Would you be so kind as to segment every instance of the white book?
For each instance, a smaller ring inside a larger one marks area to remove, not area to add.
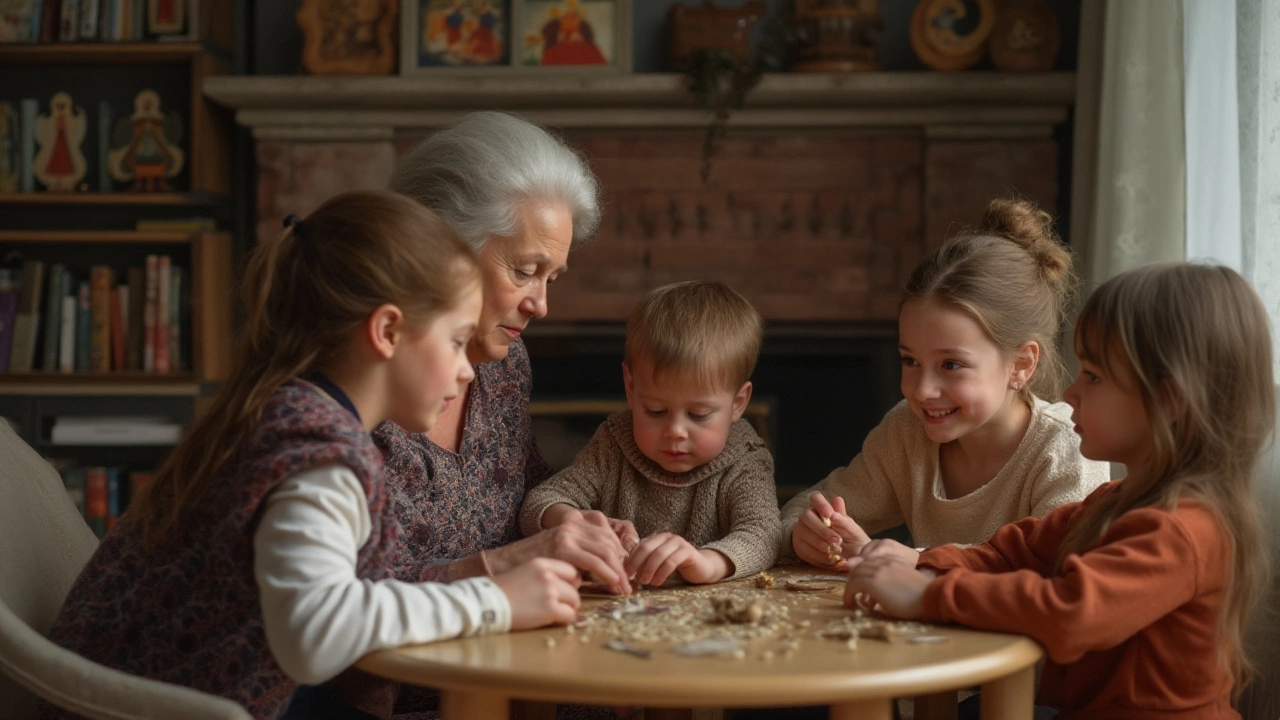
[[[172,422],[153,422],[154,418],[77,418],[75,422],[65,422],[70,418],[57,420],[52,429],[51,438],[52,444],[73,445],[170,445],[178,443],[183,431],[183,426]],[[131,420],[143,420],[143,422],[131,422]]]
[[[59,371],[65,373],[74,372],[75,366],[76,319],[78,308],[78,298],[72,294],[62,298],[60,331],[61,335],[59,346]]]

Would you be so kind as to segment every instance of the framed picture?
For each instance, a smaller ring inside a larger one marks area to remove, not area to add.
[[[152,35],[179,34],[186,31],[186,0],[146,0],[146,27],[147,33]]]
[[[402,11],[401,73],[408,74],[432,70],[449,70],[506,68],[510,65],[510,0],[405,0]]]
[[[440,73],[507,73],[518,70],[539,73],[614,73],[631,71],[631,0],[403,0],[401,30],[401,74]]]
[[[547,71],[555,70],[631,72],[631,0],[513,0],[515,7],[514,17],[518,29],[513,43],[516,65]]]

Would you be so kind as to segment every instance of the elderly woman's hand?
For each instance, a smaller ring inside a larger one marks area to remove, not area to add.
[[[589,573],[617,594],[627,595],[631,594],[631,585],[623,565],[628,553],[605,514],[596,512],[566,517],[558,525],[543,530],[522,540],[486,553],[494,573],[501,573],[529,559],[540,557],[559,559]]]

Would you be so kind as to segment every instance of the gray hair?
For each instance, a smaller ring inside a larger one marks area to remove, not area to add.
[[[581,156],[547,131],[516,116],[502,112],[484,111],[469,114],[425,139],[397,163],[389,188],[441,214],[464,240],[478,250],[491,237],[516,234],[520,209],[528,201],[562,202],[570,209],[574,246],[593,236],[601,219],[600,184]]]

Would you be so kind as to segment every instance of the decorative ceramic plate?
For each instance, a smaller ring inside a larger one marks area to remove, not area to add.
[[[998,14],[996,0],[921,0],[912,16],[910,37],[912,47],[919,59],[926,65],[937,70],[950,71],[966,69],[980,62],[986,52],[988,39],[996,23]]]

